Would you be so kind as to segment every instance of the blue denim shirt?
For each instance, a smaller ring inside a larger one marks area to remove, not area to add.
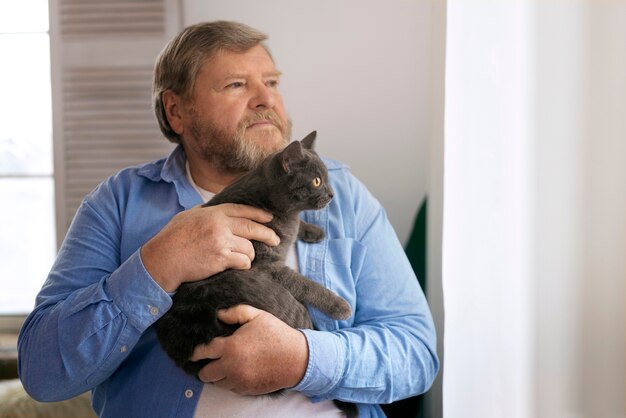
[[[139,252],[141,246],[161,229],[175,214],[201,203],[201,199],[185,177],[185,152],[179,147],[166,159],[123,170],[105,181],[84,199],[69,229],[54,265],[36,300],[36,306],[25,322],[19,337],[19,373],[26,390],[36,399],[44,401],[62,400],[93,389],[93,407],[102,417],[192,417],[204,383],[179,370],[159,346],[153,325],[172,305],[172,298],[156,284],[144,267]],[[381,206],[349,172],[345,165],[326,159],[335,196],[329,206],[319,211],[305,212],[302,217],[326,230],[326,239],[316,244],[296,243],[301,273],[343,296],[353,306],[353,316],[347,320],[337,321],[310,307],[315,330],[304,330],[309,346],[309,362],[304,378],[293,390],[302,392],[313,400],[338,399],[358,403],[360,417],[384,416],[379,405],[427,391],[439,369],[434,326],[427,303],[403,250]]]

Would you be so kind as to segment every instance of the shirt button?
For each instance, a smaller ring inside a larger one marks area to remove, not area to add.
[[[150,309],[150,313],[154,316],[155,316],[159,313],[159,309],[158,308],[154,306],[150,306],[149,311]]]
[[[122,345],[120,348],[120,352],[124,353],[125,352],[127,351],[127,347],[126,345]]]
[[[185,396],[186,398],[190,398],[193,397],[193,393],[194,394],[192,390],[191,389],[187,389],[185,392]]]

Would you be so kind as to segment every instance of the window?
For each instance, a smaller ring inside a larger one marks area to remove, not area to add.
[[[53,175],[51,91],[50,70],[50,49],[47,0],[21,0],[0,3],[0,54],[3,58],[0,74],[2,82],[2,99],[0,105],[0,315],[25,314],[32,310],[36,294],[41,287],[55,256],[54,182]]]

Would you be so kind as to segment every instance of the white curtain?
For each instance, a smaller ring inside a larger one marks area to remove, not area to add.
[[[451,0],[447,2],[442,276],[445,316],[443,395],[443,417],[513,417],[625,417],[625,384],[624,303],[626,275],[626,1],[524,1]]]

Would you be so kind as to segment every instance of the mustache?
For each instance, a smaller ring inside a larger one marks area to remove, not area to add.
[[[248,117],[241,122],[242,127],[245,128],[255,123],[265,121],[269,121],[278,128],[281,132],[285,133],[285,123],[276,113],[276,112],[270,109],[256,111],[253,115]]]

